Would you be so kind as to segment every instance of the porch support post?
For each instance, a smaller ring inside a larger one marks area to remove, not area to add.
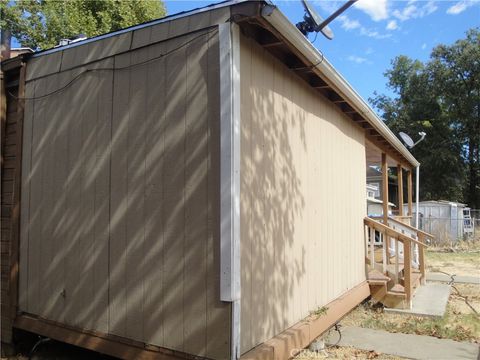
[[[407,189],[408,195],[407,193],[408,199],[408,214],[409,216],[413,216],[412,205],[412,169],[410,169],[409,171],[408,169],[407,185]]]
[[[403,199],[403,171],[402,166],[398,163],[397,170],[398,192],[398,202],[399,212],[399,216],[402,217],[404,216],[404,211],[403,206],[404,208]]]
[[[387,157],[386,153],[382,153],[382,189],[383,211],[383,220],[384,224],[388,226],[388,197],[389,199],[388,192],[388,170]]]

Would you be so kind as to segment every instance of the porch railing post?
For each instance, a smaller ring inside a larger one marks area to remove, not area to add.
[[[425,260],[424,251],[424,246],[418,246],[419,256],[419,268],[421,275],[421,283],[423,286],[426,282]],[[418,236],[418,240],[423,243],[425,243],[425,235],[419,231]]]
[[[413,196],[412,189],[412,169],[410,169],[409,171],[408,169],[407,182],[407,187],[408,207],[408,215],[411,217],[413,217],[413,210],[412,201]],[[417,223],[416,226],[418,227]]]
[[[387,157],[386,153],[382,153],[382,181],[383,213],[383,223],[388,226],[388,204],[389,200],[388,187],[388,168]]]
[[[404,216],[404,211],[403,206],[404,208],[403,201],[403,171],[402,167],[399,163],[397,167],[397,172],[398,192],[398,204],[399,216],[402,217]]]
[[[406,296],[407,305],[410,309],[411,306],[412,292],[412,284],[411,277],[412,273],[411,254],[411,242],[408,240],[404,240],[403,244],[404,248],[404,285]]]
[[[375,250],[374,246],[375,238],[375,230],[372,226],[372,228],[370,228],[370,253],[371,265],[372,269],[375,269]]]

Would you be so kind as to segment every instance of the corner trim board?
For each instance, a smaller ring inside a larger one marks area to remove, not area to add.
[[[241,295],[240,276],[240,91],[240,38],[238,25],[229,22],[219,25],[220,60],[220,206],[220,297],[222,301],[232,302],[231,358],[237,360],[240,356],[240,301]]]

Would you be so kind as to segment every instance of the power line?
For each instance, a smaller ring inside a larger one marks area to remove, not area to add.
[[[91,73],[105,71],[120,71],[142,66],[154,62],[175,52],[187,46],[193,42],[204,36],[208,35],[217,30],[213,29],[206,33],[203,33],[168,51],[164,53],[150,59],[134,64],[129,65],[122,67],[108,67],[91,69],[87,69],[83,71],[78,74],[66,84],[58,89],[46,94],[38,96],[32,97],[18,97],[9,92],[9,95],[18,100],[37,100],[45,98],[58,93],[66,89],[76,82],[78,79],[86,74]],[[207,41],[211,39],[211,35],[207,40]]]

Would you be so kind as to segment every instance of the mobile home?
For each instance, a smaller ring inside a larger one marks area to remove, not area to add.
[[[393,228],[396,220],[384,210],[382,222],[366,218],[366,172],[369,165],[381,166],[386,180],[388,166],[397,168],[409,181],[404,195],[401,181],[398,209],[406,219],[412,212],[411,175],[418,162],[335,69],[276,7],[265,1],[245,2],[231,1],[179,14],[75,43],[2,62],[2,341],[11,341],[12,327],[123,358],[178,358],[195,356],[214,359],[281,359],[306,346],[382,285],[386,294],[390,283],[370,276],[372,270],[388,275],[392,267],[373,258],[372,231],[383,234],[385,242],[421,243],[421,236],[407,224],[401,233]],[[390,296],[408,307],[411,297],[415,270],[407,265],[395,282],[404,289]],[[388,209],[388,187],[383,187],[383,210]],[[321,317],[310,316],[311,312],[323,307],[328,311]],[[411,253],[404,250],[404,262],[408,265]],[[404,236],[407,229],[417,235]]]

